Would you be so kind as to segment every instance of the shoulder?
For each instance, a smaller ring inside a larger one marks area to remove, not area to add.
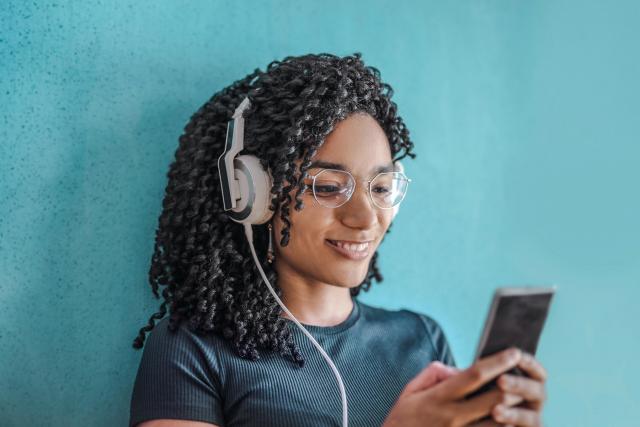
[[[169,317],[165,317],[156,323],[154,327],[148,334],[144,347],[144,352],[154,352],[157,350],[175,349],[183,347],[196,346],[199,340],[197,336],[191,331],[188,328],[184,320],[181,322],[176,330],[170,330],[170,324]]]
[[[175,330],[171,330],[168,316],[159,321],[149,333],[145,344],[142,358],[144,362],[162,366],[179,365],[183,367],[187,366],[193,369],[198,366],[206,366],[215,371],[219,371],[220,365],[219,353],[227,349],[223,338],[211,333],[196,332],[191,330],[188,325],[188,320],[181,321]]]
[[[408,340],[422,340],[430,346],[438,359],[450,365],[456,365],[445,333],[439,322],[431,316],[423,313],[407,309],[402,309],[392,310],[373,306],[359,302],[363,315],[367,320],[368,324],[379,325],[383,328],[384,332],[388,336],[392,333],[397,336],[404,337]]]
[[[152,346],[160,345],[165,346],[187,345],[194,346],[217,346],[225,340],[213,333],[194,331],[190,329],[187,319],[183,319],[173,331],[170,327],[170,317],[163,317],[149,333],[147,340],[147,345]]]

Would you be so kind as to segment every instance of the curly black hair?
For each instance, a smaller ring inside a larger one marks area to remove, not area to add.
[[[281,234],[281,245],[286,246],[289,242],[291,193],[295,189],[295,210],[304,209],[301,195],[306,189],[304,181],[313,156],[337,123],[356,112],[369,114],[378,121],[387,136],[394,162],[408,156],[415,158],[409,133],[392,100],[393,88],[381,81],[378,69],[364,64],[359,53],[343,57],[325,53],[291,56],[270,63],[264,72],[258,69],[215,94],[191,118],[179,139],[179,144],[167,175],[168,179],[148,278],[156,299],[161,285],[164,301],[133,341],[133,348],[143,348],[145,336],[170,309],[169,329],[175,332],[182,320],[188,320],[188,328],[198,334],[214,333],[232,342],[238,356],[252,360],[260,359],[259,349],[275,351],[302,367],[304,360],[281,313],[281,309],[264,283],[252,258],[242,225],[234,222],[223,211],[217,161],[224,147],[227,123],[242,100],[247,96],[252,103],[245,113],[245,144],[242,153],[258,156],[263,167],[270,170],[273,178],[271,210],[279,213],[284,225]],[[378,282],[384,280],[376,265],[377,251],[372,257],[366,277],[360,285],[350,290],[352,297],[370,289],[373,278]],[[268,237],[267,225],[253,225],[256,251],[265,260]],[[264,262],[263,269],[279,297],[282,293],[272,264]],[[296,160],[302,160],[296,172]]]

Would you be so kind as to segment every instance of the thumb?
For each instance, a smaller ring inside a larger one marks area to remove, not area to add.
[[[403,390],[402,394],[410,394],[429,388],[443,380],[444,380],[457,373],[460,370],[454,367],[445,365],[437,360],[431,363],[408,383]]]

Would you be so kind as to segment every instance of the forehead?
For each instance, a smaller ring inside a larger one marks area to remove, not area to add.
[[[322,162],[343,165],[346,169],[358,174],[368,174],[382,166],[390,166],[392,161],[390,145],[383,129],[375,119],[367,114],[355,113],[338,123],[327,137],[312,159],[312,162],[317,164]],[[314,166],[317,167],[326,167],[326,165]]]

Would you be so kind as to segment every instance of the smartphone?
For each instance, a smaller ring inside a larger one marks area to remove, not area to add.
[[[552,300],[557,288],[555,285],[550,287],[502,287],[496,289],[475,354],[475,361],[510,347],[517,347],[526,352],[535,355],[540,337],[547,317]],[[496,386],[496,380],[493,380],[465,397],[470,398],[491,389]],[[516,367],[508,372],[509,374],[527,376],[525,372]]]

